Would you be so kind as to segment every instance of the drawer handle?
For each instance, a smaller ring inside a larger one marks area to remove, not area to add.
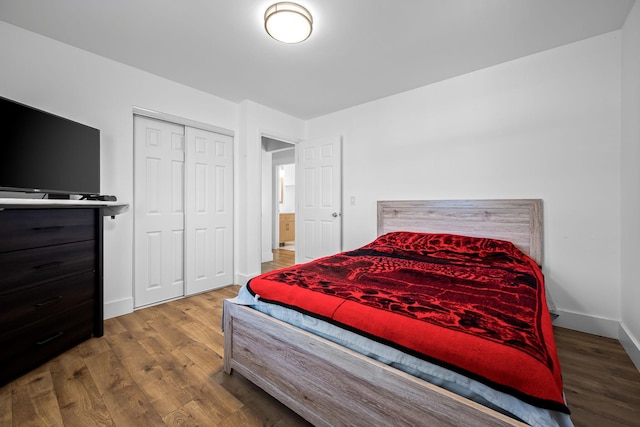
[[[33,230],[38,231],[58,231],[64,228],[64,226],[63,226],[57,225],[59,226],[53,226],[37,227],[33,227]]]
[[[37,270],[40,269],[53,268],[57,267],[63,263],[60,261],[55,261],[53,262],[47,263],[35,266],[33,268]]]
[[[48,338],[36,342],[36,345],[44,345],[60,337],[65,333],[61,331]]]
[[[38,310],[39,309],[52,304],[57,303],[63,299],[62,295],[57,297],[53,298],[40,303],[35,304],[35,306]]]

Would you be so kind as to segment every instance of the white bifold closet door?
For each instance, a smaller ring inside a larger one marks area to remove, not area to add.
[[[232,160],[233,138],[230,136],[142,116],[134,115],[134,213],[135,217],[134,252],[135,306],[140,307],[183,296],[198,293],[231,284],[233,263]]]

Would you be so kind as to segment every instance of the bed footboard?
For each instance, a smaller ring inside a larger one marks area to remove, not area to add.
[[[249,308],[224,301],[225,348],[224,369],[228,374],[235,370],[316,426],[426,425],[449,426],[526,426],[524,424],[407,374]]]

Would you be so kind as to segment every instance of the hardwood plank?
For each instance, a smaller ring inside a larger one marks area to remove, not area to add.
[[[556,343],[563,374],[566,398],[572,413],[572,418],[576,426],[637,426],[640,419],[640,374],[620,344],[615,340],[561,328],[555,328]]]
[[[138,385],[148,398],[158,414],[164,418],[169,414],[177,410],[192,400],[192,396],[178,383],[169,375],[165,371],[159,364],[145,369],[137,371],[131,371],[132,376]]]
[[[190,401],[182,407],[166,415],[163,419],[167,426],[172,426],[191,427],[211,425],[212,421],[209,417],[208,413],[201,408],[197,402],[193,401]]]
[[[197,343],[201,343],[217,353],[223,348],[224,342],[224,336],[220,326],[217,331],[212,329],[205,324],[198,322],[194,322],[190,323],[184,324],[181,327],[189,337],[193,339]],[[221,358],[224,354],[218,354]]]
[[[126,426],[130,425],[161,426],[165,425],[151,403],[133,379],[130,374],[113,352],[109,351],[85,359],[88,368],[96,383],[98,389],[103,396],[107,407],[112,415],[115,424]]]
[[[190,317],[179,307],[181,300],[178,300],[165,303],[162,308],[162,317],[170,320],[173,324],[180,325],[191,321]],[[158,310],[157,305],[153,310]]]
[[[220,288],[212,292],[202,294],[204,298],[212,302],[217,306],[222,307],[224,299],[229,298],[234,298],[237,294],[237,289],[240,287],[231,285],[226,287]],[[291,266],[293,263],[293,255],[291,257]],[[295,254],[291,251],[285,251],[292,254]]]
[[[106,340],[102,338],[92,338],[81,343],[76,347],[72,350],[77,350],[82,357],[88,357],[94,354],[103,353],[101,352],[109,351],[110,348]]]
[[[159,335],[140,342],[143,347],[147,348],[157,362],[165,371],[166,375],[170,376],[175,382],[184,386],[189,380],[188,371],[195,366],[195,362],[187,357],[180,349],[174,346],[160,335]]]
[[[208,331],[204,333],[217,333],[220,337],[222,334],[222,330],[220,320],[222,316],[222,308],[213,306],[212,304],[207,304],[207,308],[202,306],[190,304],[190,307],[185,308],[185,313],[190,317],[191,321],[183,324],[181,326],[189,325],[188,328],[191,328],[195,325],[199,325],[205,327]],[[197,302],[202,301],[199,299],[193,299],[192,302]]]
[[[79,353],[68,352],[52,360],[49,364],[53,382],[64,425],[69,426],[111,426],[115,425],[107,408],[86,366],[83,356]]]
[[[12,387],[13,389],[12,383],[10,383],[0,388],[0,426],[10,426],[12,423]]]
[[[146,322],[161,335],[177,347],[185,346],[194,342],[192,339],[185,334],[183,329],[179,325],[163,315],[159,315],[153,319]],[[174,309],[170,309],[169,311],[174,311]],[[186,320],[181,323],[187,323]],[[186,316],[187,320],[188,316]]]
[[[200,369],[197,365],[193,365],[184,371],[187,378],[187,391],[189,391],[201,409],[207,413],[211,421],[211,425],[222,425],[223,420],[227,418],[233,413],[241,408],[244,405],[219,384],[211,379],[210,372]]]
[[[138,340],[141,340],[156,332],[147,322],[142,316],[142,315],[145,310],[139,310],[125,316],[121,316],[119,319],[120,324],[122,325],[124,329],[121,333],[127,331],[134,337]],[[115,332],[109,335],[115,335]]]
[[[180,348],[181,351],[199,367],[208,372],[215,372],[221,369],[223,365],[223,357],[208,347],[197,342],[192,343]]]
[[[244,407],[235,412],[223,421],[225,426],[234,427],[260,427],[264,426],[264,424],[259,417],[256,416],[252,411]],[[282,420],[281,420],[269,425],[276,426],[280,426],[284,427],[293,425],[297,424],[289,424]]]
[[[276,249],[272,251],[274,257],[273,261],[264,263],[261,266],[261,272],[263,273],[281,268],[284,268],[293,265],[295,262],[295,252],[286,250]]]
[[[156,363],[155,359],[151,357],[135,338],[127,331],[125,332],[106,337],[105,340],[109,343],[111,350],[120,362],[127,368],[129,372],[143,370],[152,368]]]
[[[112,335],[118,333],[123,332],[126,330],[120,322],[120,318],[111,318],[113,319],[108,319],[104,321],[104,331],[105,335]]]
[[[58,404],[58,400],[53,385],[52,377],[47,364],[40,367],[16,380],[13,388],[12,399],[12,424],[15,426],[41,426],[62,427],[63,423],[62,416]]]

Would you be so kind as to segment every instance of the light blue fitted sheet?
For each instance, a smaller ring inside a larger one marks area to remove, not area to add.
[[[264,303],[250,294],[244,285],[240,290],[238,296],[230,301],[237,304],[250,306],[263,313],[324,338],[429,382],[488,407],[519,419],[534,427],[573,427],[570,416],[560,412],[539,408],[526,403],[512,396],[493,389],[488,386],[457,373],[420,359],[352,332],[340,328],[321,320],[275,304]]]

